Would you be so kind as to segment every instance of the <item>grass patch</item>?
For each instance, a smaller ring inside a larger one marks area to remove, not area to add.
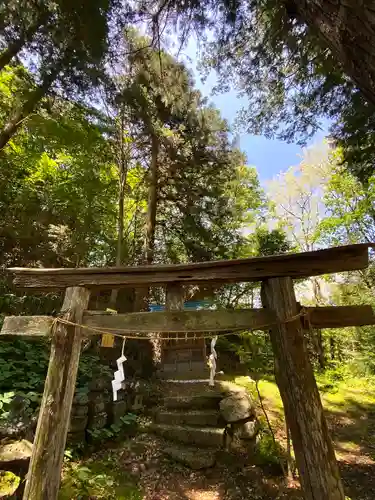
[[[365,378],[341,375],[334,376],[330,371],[322,374],[315,374],[323,405],[326,410],[339,413],[348,412],[352,414],[362,413],[364,411],[375,413],[375,378]],[[280,418],[284,418],[283,405],[279,391],[275,381],[271,379],[263,379],[259,381],[259,389],[263,400],[270,411],[279,414]],[[251,382],[247,376],[233,377],[233,382],[244,387],[257,399],[254,382]]]
[[[319,374],[316,376],[318,387],[320,391],[323,405],[326,410],[337,413],[346,412],[355,415],[364,412],[371,412],[375,411],[375,378],[345,377],[341,380],[336,381],[332,386],[327,388],[327,374]]]

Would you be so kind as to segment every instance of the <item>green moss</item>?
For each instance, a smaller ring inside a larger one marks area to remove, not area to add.
[[[17,489],[20,483],[20,477],[9,471],[0,471],[0,497],[3,497],[8,495],[12,495]]]

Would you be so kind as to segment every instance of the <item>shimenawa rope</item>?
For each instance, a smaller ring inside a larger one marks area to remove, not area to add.
[[[51,327],[51,332],[58,323],[64,324],[77,327],[93,332],[93,333],[102,335],[107,334],[123,338],[145,340],[173,340],[180,341],[185,339],[185,337],[162,337],[155,333],[151,333],[147,335],[130,335],[136,329],[108,328],[95,327],[74,322],[61,317],[55,317]],[[237,334],[244,331],[266,330],[278,324],[285,324],[297,320],[298,318],[307,317],[310,315],[306,309],[302,308],[299,313],[289,318],[284,319],[283,321],[279,321],[263,324],[253,328],[242,328],[232,329],[229,333],[227,328],[223,329],[223,333],[218,333],[221,331],[216,329],[214,333],[203,335],[197,335],[197,332],[191,332],[195,334],[192,338],[207,339],[215,336],[222,337]],[[182,333],[184,332],[171,330],[170,333]],[[123,332],[123,334],[115,333],[116,332]]]

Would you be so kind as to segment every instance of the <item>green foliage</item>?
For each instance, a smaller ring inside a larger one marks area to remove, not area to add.
[[[0,471],[0,495],[6,498],[9,494],[9,498],[14,498],[13,494],[18,487],[21,481],[20,477],[9,471]]]
[[[256,254],[260,256],[275,255],[290,252],[292,248],[290,243],[284,230],[280,228],[277,228],[270,231],[264,227],[259,227],[255,233],[256,245]]]
[[[280,466],[281,461],[285,461],[285,453],[281,445],[276,441],[275,442],[273,438],[269,431],[263,429],[257,439],[255,450],[255,458],[257,465],[264,466],[273,465]]]
[[[201,68],[208,74],[213,68],[218,72],[219,80],[216,91],[223,92],[235,87],[242,99],[246,97],[246,104],[239,113],[238,122],[247,132],[304,144],[328,119],[334,140],[343,147],[346,168],[362,180],[366,180],[374,173],[374,105],[358,89],[363,82],[361,75],[357,75],[355,83],[348,78],[353,61],[348,64],[350,49],[349,36],[345,35],[346,21],[341,26],[342,33],[340,51],[335,51],[337,44],[329,43],[330,35],[320,33],[323,24],[314,17],[316,7],[294,2],[287,2],[251,0],[244,5],[223,0],[219,3],[206,0],[202,2],[189,1],[184,3],[173,1],[168,3],[166,15],[162,10],[161,15],[170,16],[174,23],[178,18],[182,44],[189,29],[201,34],[203,53]],[[368,21],[368,15],[363,8],[356,11],[356,17]],[[205,28],[210,32],[209,40]]]
[[[127,434],[134,432],[137,426],[137,415],[130,413],[128,413],[120,418],[120,422],[117,424],[113,424],[108,427],[102,428],[103,429],[88,430],[88,432],[94,442],[98,443],[105,441],[109,439],[114,440],[122,437]]]
[[[49,343],[45,340],[32,341],[18,340],[3,340],[0,344],[0,419],[12,419],[14,415],[19,413],[27,417],[31,416],[39,406],[46,376],[50,351]],[[111,378],[113,373],[108,367],[100,363],[99,356],[88,353],[83,353],[80,360],[77,382],[77,391],[85,393],[89,391],[88,384],[91,380],[104,377]]]
[[[59,495],[59,500],[82,500],[88,498],[93,498],[109,500],[141,500],[143,497],[140,490],[133,480],[124,473],[119,466],[118,451],[108,452],[102,457],[94,456],[82,463],[68,462],[64,468],[64,475]]]

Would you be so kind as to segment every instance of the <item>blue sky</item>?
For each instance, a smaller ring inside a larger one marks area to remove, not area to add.
[[[246,153],[249,165],[253,165],[257,168],[260,179],[262,183],[272,178],[280,172],[285,170],[290,166],[297,165],[300,161],[300,157],[302,153],[302,148],[296,144],[290,144],[277,140],[271,140],[261,136],[257,136],[244,133],[239,133],[241,149]],[[197,46],[195,40],[191,39],[186,49],[182,51],[181,58],[192,71],[195,77],[196,87],[200,89],[203,95],[207,96],[212,103],[220,110],[223,117],[227,119],[230,125],[232,125],[236,116],[237,111],[246,105],[246,99],[237,97],[236,89],[234,89],[228,93],[220,95],[212,95],[211,91],[216,82],[216,77],[213,71],[207,80],[204,84],[201,82],[197,68]],[[316,134],[310,144],[318,143],[322,141],[327,132],[323,130]]]

